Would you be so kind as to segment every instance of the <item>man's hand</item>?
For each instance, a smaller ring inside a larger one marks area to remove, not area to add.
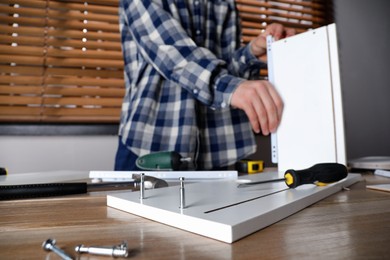
[[[237,88],[233,94],[231,100],[231,106],[244,110],[249,119],[253,129],[257,133],[261,131],[263,135],[267,135],[271,132],[275,132],[280,122],[283,109],[283,102],[279,95],[272,85],[268,81],[260,80],[251,80],[247,81],[243,81]]]
[[[287,28],[280,24],[274,23],[266,27],[265,31],[252,40],[250,44],[251,44],[251,50],[253,54],[257,57],[259,57],[265,54],[266,52],[266,38],[269,34],[273,36],[275,40],[277,40],[294,35],[295,35],[295,29],[289,28]]]

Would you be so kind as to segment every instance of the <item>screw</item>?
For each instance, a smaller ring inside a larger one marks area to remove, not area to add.
[[[42,248],[47,251],[52,251],[62,258],[64,260],[72,260],[73,258],[67,254],[62,250],[56,246],[56,240],[52,239],[48,239],[42,243]]]
[[[180,209],[184,209],[186,207],[185,204],[185,195],[184,182],[185,178],[183,177],[181,177],[179,178],[180,182]]]
[[[141,173],[140,178],[140,200],[142,201],[144,199],[145,187],[145,174],[143,173]]]
[[[99,255],[103,255],[117,257],[127,257],[128,255],[128,246],[126,242],[124,242],[121,244],[116,246],[110,247],[87,247],[83,245],[79,245],[75,247],[75,251],[79,253],[86,253]]]

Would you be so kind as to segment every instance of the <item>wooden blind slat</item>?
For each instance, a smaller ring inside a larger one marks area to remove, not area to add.
[[[284,3],[287,4],[294,5],[307,7],[315,9],[324,9],[324,7],[326,4],[326,2],[319,0],[320,1],[312,0],[314,1],[296,0],[278,0],[276,1],[271,1],[274,2]]]
[[[20,15],[27,15],[36,17],[45,17],[46,13],[45,9],[32,8],[28,8],[18,7],[16,8],[12,6],[4,5],[0,5],[0,13],[8,14],[12,14],[16,13]],[[17,20],[19,18],[16,16],[10,16],[11,19],[13,19]]]
[[[18,75],[35,75],[35,76],[43,74],[44,70],[41,66],[37,67],[27,66],[8,66],[0,65],[0,71],[11,74]]]
[[[117,8],[118,4],[118,0],[114,0],[112,4],[104,4],[105,1],[96,1],[94,5],[94,1],[56,1],[50,0],[52,1],[40,0],[2,0],[2,4],[3,3],[10,5],[14,5],[16,4],[25,7],[33,7],[43,9],[47,7],[51,9],[55,9],[78,10],[86,10],[91,12],[102,13],[106,14],[117,15],[118,11]]]
[[[103,14],[107,14],[115,16],[117,16],[118,12],[118,0],[116,4],[116,5],[111,6],[107,5],[102,6],[101,3],[103,2],[98,2],[98,4],[91,4],[91,1],[88,1],[89,4],[85,5],[84,3],[85,1],[81,4],[74,1],[65,2],[57,1],[52,1],[49,3],[49,7],[53,9],[77,10],[87,11],[90,12]]]
[[[0,84],[27,84],[32,85],[30,84],[36,85],[40,84],[63,85],[89,86],[109,86],[113,88],[123,87],[123,79],[114,79],[113,78],[107,79],[102,78],[98,79],[94,78],[88,78],[66,77],[68,78],[60,77],[54,77],[32,76],[25,76],[17,75],[15,76],[2,76],[0,79]]]
[[[122,58],[122,53],[117,51],[111,51],[107,50],[103,51],[99,50],[90,50],[88,49],[85,51],[77,49],[66,50],[62,50],[54,48],[49,48],[47,51],[47,56],[50,57],[77,57],[87,59],[111,59],[118,60]]]
[[[7,25],[7,26],[0,24],[0,32],[1,32],[8,35],[14,33],[17,35],[32,36],[40,40],[44,40],[45,30],[44,28],[28,27],[19,26],[17,27],[12,27]]]
[[[74,120],[77,122],[99,122],[103,123],[105,122],[109,122],[118,117],[119,115],[118,109],[103,108],[95,109],[81,108],[55,109],[51,109],[47,108],[43,111],[45,111],[46,118],[55,117],[57,121],[67,121],[70,119]]]
[[[120,99],[112,98],[102,98],[80,97],[63,97],[59,98],[51,97],[44,97],[43,100],[43,105],[53,105],[58,106],[56,105],[69,106],[101,106],[116,107],[120,107],[122,103]],[[1,103],[1,98],[0,101]]]
[[[87,0],[89,1],[83,0],[70,0],[72,1],[64,0],[59,0],[55,2],[68,2],[79,3],[83,3],[88,2],[88,5],[93,4],[91,5],[108,6],[112,6],[117,7],[119,1],[117,0]]]
[[[0,105],[30,105],[35,104],[40,105],[42,101],[42,97],[40,96],[0,96]]]
[[[44,27],[46,24],[46,22],[43,17],[39,18],[40,17],[32,17],[34,18],[28,17],[22,17],[4,16],[0,16],[0,23],[13,25],[13,24],[33,26],[40,27]]]
[[[117,14],[113,15],[107,14],[101,14],[89,12],[85,9],[73,10],[74,9],[56,10],[51,10],[32,8],[26,8],[22,7],[16,8],[10,6],[0,5],[0,13],[17,14],[19,16],[9,16],[7,21],[13,22],[17,22],[22,19],[18,17],[29,16],[38,18],[43,17],[47,17],[56,20],[66,20],[73,19],[81,21],[87,20],[90,21],[106,22],[116,24],[118,19]]]
[[[118,32],[119,28],[117,24],[99,23],[100,22],[89,21],[88,23],[84,23],[81,21],[55,20],[49,20],[48,22],[48,26],[57,28],[68,29],[76,29],[83,30],[83,29],[99,31]]]
[[[42,47],[36,46],[38,47],[32,46],[16,46],[4,45],[0,45],[0,54],[13,55],[19,55],[38,56],[42,56],[44,52],[44,48],[43,50]]]
[[[10,5],[15,5],[15,4],[23,6],[31,7],[40,8],[42,9],[46,7],[47,1],[45,0],[2,0],[2,3]]]
[[[0,78],[0,83],[3,84],[28,84],[38,85],[43,83],[44,82],[44,78],[43,77],[33,76],[14,76],[2,75]]]
[[[123,75],[123,71],[117,70],[104,70],[88,69],[70,68],[55,68],[51,67],[46,69],[45,72],[46,75],[50,75],[67,76],[71,75],[76,76],[92,77],[103,78],[115,78],[122,79]]]
[[[80,40],[70,40],[52,39],[48,39],[47,42],[50,46],[56,47],[60,47],[67,46],[75,48],[80,48],[84,47],[88,49],[97,49],[112,50],[121,51],[121,46],[119,42],[94,41],[88,40],[84,41]]]
[[[47,77],[45,80],[45,84],[60,85],[68,85],[89,86],[109,86],[113,88],[119,87],[123,86],[123,80],[121,79],[112,79],[114,78],[106,79],[102,78],[98,79],[94,78],[90,78],[64,77]]]
[[[257,22],[246,21],[244,20],[241,22],[243,27],[242,30],[259,29],[263,30],[266,28],[267,23],[271,23],[274,22],[273,20],[269,19],[264,19],[264,21],[266,24],[261,24]],[[312,28],[313,26],[309,24],[305,24],[301,23],[299,24],[283,21],[284,22],[280,22],[285,26],[294,28],[299,31],[302,32]]]
[[[316,23],[322,23],[325,21],[322,18],[313,16],[305,16],[292,14],[288,14],[280,13],[272,11],[262,11],[261,15],[266,15],[270,17],[276,17],[275,21],[277,21],[281,18],[298,20],[299,21],[306,21]],[[244,12],[242,12],[241,17],[243,18],[247,18],[253,20],[258,20],[259,18],[260,14],[255,14]]]
[[[31,45],[38,46],[42,48],[43,47],[45,42],[43,38],[29,37],[25,37],[21,36],[15,37],[7,35],[0,35],[0,44],[6,44],[11,45],[9,44],[26,45]]]
[[[42,92],[42,86],[16,86],[0,85],[0,94],[14,95],[17,94],[31,94],[40,95]]]
[[[89,96],[110,97],[123,97],[125,91],[121,88],[116,89],[112,88],[79,88],[81,87],[76,88],[54,87],[53,87],[45,89],[45,94],[50,95],[71,96]]]
[[[73,19],[82,21],[85,20],[89,21],[106,22],[116,25],[118,19],[117,15],[98,14],[89,12],[85,9],[83,13],[78,10],[74,11],[65,10],[67,11],[61,11],[53,10],[48,12],[48,17],[53,19],[64,20]]]
[[[31,122],[30,120],[34,121],[38,120],[42,110],[40,107],[36,106],[35,107],[29,106],[0,106],[0,120],[6,118],[12,121],[18,120],[18,118],[11,118],[14,116],[19,116],[23,117],[23,121],[27,120],[25,121]],[[34,118],[29,120],[30,115],[31,116],[35,116]]]
[[[255,5],[260,6],[269,3],[280,3],[292,5],[297,6],[301,6],[316,9],[324,9],[324,2],[322,1],[317,1],[293,0],[269,0],[265,1],[253,0],[236,0],[237,5],[241,4],[244,5]]]
[[[43,57],[29,56],[19,56],[15,55],[15,56],[4,55],[0,54],[0,64],[8,64],[8,65],[13,63],[18,64],[38,65],[44,66],[44,62]]]
[[[108,60],[90,59],[68,58],[49,58],[51,57],[47,58],[47,64],[53,65],[54,66],[75,67],[86,67],[93,68],[100,67],[104,66],[106,68],[110,68],[123,69],[124,63],[123,65],[123,60]]]
[[[110,97],[123,97],[124,93],[123,88],[103,88],[97,87],[93,88],[89,87],[90,88],[82,87],[51,87],[45,88],[43,93],[43,86],[8,86],[0,85],[0,94],[7,94],[11,96],[27,94],[32,95],[46,95],[53,96],[51,95],[64,96],[87,96]]]
[[[120,37],[118,32],[113,33],[111,32],[103,32],[105,33],[89,31],[85,33],[81,30],[58,30],[50,29],[47,31],[47,35],[51,37],[57,37],[61,39],[66,38],[70,38],[81,39],[85,37],[92,40],[103,40],[104,42],[111,41],[116,42],[120,44]]]
[[[264,3],[262,2],[251,1],[251,2],[258,3],[256,6],[242,5],[238,5],[237,7],[240,12],[246,12],[258,14],[263,14],[265,11],[264,7],[269,9],[270,10],[274,10],[279,11],[279,13],[287,12],[291,12],[299,14],[305,14],[314,15],[318,17],[322,17],[325,16],[325,12],[313,9],[300,8],[287,6],[277,5],[270,4],[269,2]],[[249,5],[249,0],[248,3]]]

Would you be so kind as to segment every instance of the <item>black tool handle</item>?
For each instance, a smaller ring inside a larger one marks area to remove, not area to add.
[[[289,175],[292,176],[292,181],[288,183],[286,180],[286,184],[291,188],[294,188],[301,185],[305,184],[309,184],[318,182],[323,183],[329,183],[336,182],[347,177],[348,171],[345,165],[337,163],[319,163],[307,169],[301,170],[295,170],[291,169],[286,171],[285,176]]]
[[[45,183],[43,184],[34,184],[12,185],[4,185],[0,186],[0,200],[5,200],[27,198],[45,197],[52,196],[58,196],[76,194],[80,194],[87,193],[87,183]]]
[[[2,167],[0,167],[0,175],[7,175],[7,169]]]

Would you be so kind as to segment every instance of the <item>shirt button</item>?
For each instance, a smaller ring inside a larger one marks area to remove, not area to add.
[[[193,92],[194,94],[198,94],[198,89],[194,89]]]
[[[221,103],[221,108],[225,108],[226,107],[226,103],[224,102]]]
[[[195,1],[195,5],[199,5],[199,1]]]
[[[196,30],[196,34],[199,35],[201,34],[201,31],[200,30]]]

